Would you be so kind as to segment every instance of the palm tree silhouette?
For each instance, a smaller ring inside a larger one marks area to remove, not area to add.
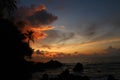
[[[17,8],[16,3],[18,1],[14,0],[0,0],[0,17],[7,17],[12,16],[12,15]]]
[[[28,40],[28,45],[30,43],[30,39],[33,43],[34,42],[34,38],[33,35],[34,31],[30,30],[32,31],[26,31],[28,32],[24,34],[26,38],[27,36]]]

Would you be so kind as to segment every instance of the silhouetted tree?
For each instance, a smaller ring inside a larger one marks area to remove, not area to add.
[[[35,32],[32,31],[26,31],[28,32],[23,34],[28,38],[28,44],[30,43],[30,39],[33,43],[34,41],[33,33]]]
[[[33,51],[30,47],[29,44],[22,42],[23,39],[25,39],[25,36],[22,34],[21,33],[17,28],[12,21],[8,20],[8,17],[12,16],[12,12],[13,14],[16,8],[16,0],[0,0],[0,38],[1,36],[0,43],[0,47],[1,45],[0,52],[1,60],[0,64],[1,79],[6,80],[8,79],[13,80],[30,80],[32,76],[32,70],[31,72],[32,68],[31,70],[32,67],[31,62],[26,61],[25,56],[32,56],[30,55],[34,52]]]
[[[16,4],[16,0],[0,0],[0,17],[9,17],[13,14],[17,7]]]
[[[3,78],[5,79],[3,80],[7,80],[6,77],[9,77],[9,79],[16,80],[28,80],[28,78],[30,78],[32,73],[31,72],[31,63],[26,61],[24,57],[27,56],[31,56],[32,52],[32,50],[27,43],[22,42],[23,39],[25,38],[23,34],[20,33],[20,32],[14,24],[10,21],[6,19],[0,19],[0,32],[1,40],[0,38],[1,45],[0,43],[1,47],[0,49],[1,53],[1,70],[0,70],[3,76],[7,76]]]

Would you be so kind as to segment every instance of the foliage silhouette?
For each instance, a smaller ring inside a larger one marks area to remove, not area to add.
[[[10,21],[6,19],[0,19],[0,32],[1,40],[0,38],[1,45],[0,43],[1,47],[0,49],[1,53],[1,72],[3,76],[7,76],[3,78],[5,79],[3,80],[6,80],[7,77],[9,77],[9,79],[16,80],[28,80],[31,76],[32,75],[31,68],[31,63],[26,61],[24,57],[27,56],[31,56],[31,55],[33,51],[29,46],[30,45],[21,41],[25,38],[23,34],[21,34],[21,33],[13,23],[13,22]]]
[[[14,0],[0,0],[0,17],[8,17],[12,16],[14,12],[17,8],[16,3],[18,1]]]
[[[26,31],[28,32],[23,34],[28,38],[28,45],[30,43],[30,39],[33,43],[34,42],[33,33],[35,32],[31,31]]]

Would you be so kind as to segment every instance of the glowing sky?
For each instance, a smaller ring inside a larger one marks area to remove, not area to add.
[[[113,46],[115,48],[120,48],[120,0],[21,0],[18,5],[19,5],[19,7],[23,6],[28,7],[34,7],[34,11],[35,9],[40,11],[40,10],[36,8],[38,7],[39,9],[40,5],[44,5],[43,9],[44,9],[48,10],[46,11],[54,15],[52,20],[53,21],[48,24],[46,24],[53,27],[55,27],[49,30],[39,31],[41,32],[43,32],[48,35],[43,39],[40,38],[40,39],[35,40],[35,43],[30,42],[31,47],[35,49],[36,50],[38,50],[46,52],[52,52],[49,54],[55,54],[55,52],[67,54],[71,54],[76,53],[84,54],[93,53],[97,52],[102,53],[104,49],[105,49],[109,46]],[[33,16],[28,19],[30,20],[32,18],[33,20],[35,16]],[[54,16],[57,16],[57,18],[55,18]],[[41,22],[43,28],[44,27],[42,23]],[[35,25],[38,26],[40,25]]]

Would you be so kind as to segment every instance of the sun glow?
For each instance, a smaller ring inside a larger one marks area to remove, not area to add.
[[[47,51],[47,53],[43,55],[46,57],[54,57],[58,54],[60,53],[69,54],[74,54],[76,52],[80,54],[91,54],[97,52],[102,52],[102,50],[106,47],[102,44],[107,44],[116,42],[120,42],[120,38],[115,38],[113,39],[103,40],[95,42],[91,42],[83,44],[79,43],[81,44],[77,43],[79,44],[74,43],[76,44],[63,44],[65,45],[61,47],[57,46],[57,44],[53,46],[49,46],[51,47],[49,48],[44,47],[36,46],[36,44],[31,43],[31,47],[36,50],[45,51]]]

